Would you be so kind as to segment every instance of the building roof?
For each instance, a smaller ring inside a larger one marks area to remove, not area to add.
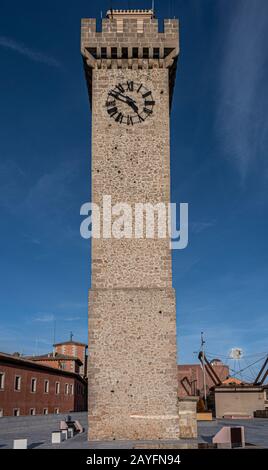
[[[112,10],[108,10],[106,15],[108,19],[117,18],[129,18],[136,19],[154,18],[154,10],[150,9],[129,9],[125,10],[119,9],[110,9]]]
[[[263,391],[263,387],[262,385],[258,385],[242,383],[240,384],[223,384],[213,387],[214,392],[225,393],[230,393],[234,392],[237,393],[242,392],[240,393],[247,392],[259,392]]]
[[[184,364],[177,364],[177,368],[179,369],[190,368],[202,368],[201,364],[195,364],[188,363]],[[223,368],[224,367],[229,368],[229,366],[228,365],[221,362],[222,363],[217,363],[217,362],[213,364],[212,365],[211,363],[212,367],[219,367]]]
[[[242,384],[242,381],[239,379],[235,377],[230,377],[226,379],[221,383],[224,385],[231,385],[235,384],[238,385]]]
[[[46,371],[50,373],[52,373],[56,375],[63,375],[71,377],[74,377],[84,382],[84,380],[79,374],[50,366],[42,364],[39,363],[32,360],[20,357],[5,353],[1,352],[0,353],[0,363],[7,363],[19,365],[33,369],[38,369],[41,371]]]
[[[27,360],[28,359],[32,361],[60,361],[58,360],[67,361],[74,361],[78,363],[80,365],[82,365],[82,362],[78,357],[72,356],[56,353],[50,353],[46,354],[37,356],[27,356]]]
[[[88,348],[88,345],[85,343],[74,341],[69,341],[71,340],[67,341],[66,341],[58,343],[53,344],[53,347],[59,346],[70,345],[74,345],[85,346],[83,347]]]
[[[216,358],[212,359],[210,362],[212,365],[213,363],[216,364],[221,364],[222,366],[223,363],[220,359]]]

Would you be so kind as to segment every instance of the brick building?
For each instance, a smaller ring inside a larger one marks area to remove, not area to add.
[[[197,396],[204,396],[204,391],[203,370],[200,364],[183,364],[177,366],[178,374],[178,394],[180,398],[184,397],[188,395]],[[229,367],[217,359],[210,362],[213,369],[216,373],[219,378],[222,382],[229,377]],[[206,388],[208,393],[210,388],[215,385],[210,376],[206,371]]]
[[[39,356],[31,356],[26,358],[29,360],[58,369],[64,370],[75,373],[79,374],[82,363],[79,359],[74,357],[57,353],[50,353]]]
[[[60,354],[65,355],[77,358],[79,362],[80,360],[79,371],[80,375],[85,376],[87,375],[87,348],[88,348],[87,344],[71,340],[54,344],[54,350],[56,354]]]
[[[87,345],[85,344],[71,340],[69,341],[62,342],[53,345],[54,351],[47,354],[36,356],[30,356],[26,358],[29,360],[53,367],[63,370],[80,374],[82,377],[86,377],[87,373]]]
[[[66,413],[74,411],[83,411],[87,409],[87,385],[86,380],[76,373],[53,367],[16,356],[2,353],[0,353],[0,417],[5,416],[36,415],[54,413]]]

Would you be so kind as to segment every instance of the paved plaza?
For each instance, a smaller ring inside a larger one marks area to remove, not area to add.
[[[137,442],[133,441],[123,441],[93,442],[89,444],[87,441],[87,413],[71,413],[72,418],[79,420],[86,431],[82,434],[78,434],[73,438],[56,445],[51,445],[51,433],[59,429],[59,423],[61,419],[66,419],[65,415],[32,416],[26,417],[8,417],[0,419],[0,449],[9,449],[13,447],[13,439],[28,439],[28,444],[31,449],[65,449],[80,449],[123,448],[121,449],[154,447],[157,448],[188,448],[197,447],[197,442],[193,440],[151,442],[141,441]],[[215,420],[211,422],[200,422],[198,425],[198,444],[211,444],[213,435],[225,425],[241,425],[245,427],[245,431],[246,443],[253,448],[268,448],[268,419],[254,419],[250,420]]]

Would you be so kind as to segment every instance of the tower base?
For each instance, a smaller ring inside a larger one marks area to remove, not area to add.
[[[172,288],[162,289],[91,289],[89,295],[89,440],[135,440],[178,439],[180,435],[179,428],[178,387],[176,353],[176,322],[175,293]]]

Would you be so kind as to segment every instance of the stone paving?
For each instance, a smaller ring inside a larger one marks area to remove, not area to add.
[[[66,415],[49,415],[47,416],[12,417],[0,418],[0,449],[8,449],[13,447],[13,439],[18,438],[27,438],[29,447],[37,449],[99,449],[103,448],[108,449],[159,448],[192,448],[197,447],[197,441],[192,440],[168,441],[138,441],[127,441],[91,442],[90,445],[87,441],[87,433],[79,434],[73,438],[56,445],[51,445],[51,432],[59,429],[59,420],[65,419]],[[250,420],[215,420],[211,422],[198,422],[198,443],[211,443],[214,435],[223,425],[241,425],[245,427],[245,432],[246,442],[252,446],[264,448],[268,448],[268,419],[254,419]],[[87,413],[71,413],[72,418],[79,420],[83,427],[87,430]]]

